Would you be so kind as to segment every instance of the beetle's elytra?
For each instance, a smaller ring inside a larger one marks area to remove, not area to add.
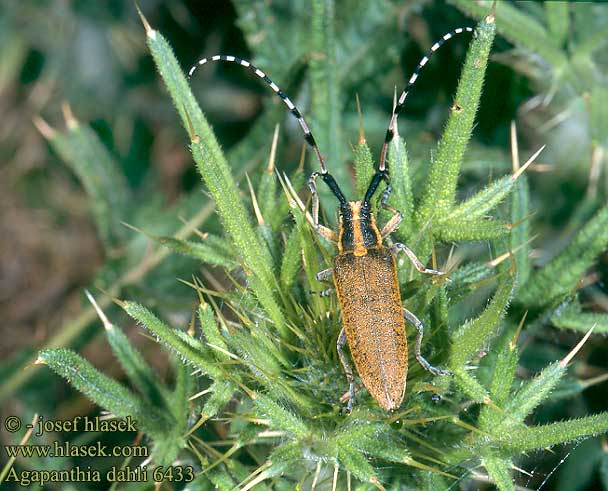
[[[201,59],[189,72],[190,78],[198,67],[210,61],[222,61],[233,62],[247,68],[267,83],[283,101],[298,121],[304,133],[305,139],[315,153],[321,170],[312,174],[308,182],[312,195],[312,215],[307,215],[311,224],[319,234],[337,244],[338,252],[332,267],[316,274],[320,282],[332,276],[342,314],[343,327],[337,339],[337,351],[349,383],[349,398],[347,409],[351,411],[354,401],[354,378],[351,366],[343,350],[345,344],[349,345],[351,356],[363,384],[382,408],[388,411],[397,410],[403,401],[408,365],[405,319],[411,322],[418,330],[415,348],[416,357],[423,367],[435,375],[450,373],[429,364],[420,352],[424,326],[417,317],[402,306],[395,258],[397,253],[404,252],[419,272],[430,274],[445,274],[425,267],[407,246],[399,243],[391,245],[384,243],[399,224],[403,215],[387,203],[391,191],[389,171],[386,167],[387,148],[394,135],[398,116],[403,109],[409,91],[417,79],[419,72],[443,43],[455,35],[465,32],[474,32],[471,27],[457,29],[443,36],[420,61],[393,110],[380,155],[378,167],[361,201],[347,201],[338,184],[328,171],[321,153],[305,120],[293,103],[265,73],[247,61],[234,56],[220,55]],[[319,223],[319,202],[316,184],[316,177],[321,177],[339,202],[339,224],[337,233]],[[372,199],[382,181],[387,183],[380,202],[382,208],[391,212],[393,216],[382,228],[378,228],[372,208]]]

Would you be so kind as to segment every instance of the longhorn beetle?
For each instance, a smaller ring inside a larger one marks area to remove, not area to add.
[[[426,268],[406,245],[399,243],[387,246],[382,242],[398,227],[403,215],[388,204],[391,187],[386,161],[388,146],[394,136],[398,117],[404,107],[406,99],[421,70],[443,43],[455,35],[465,32],[474,32],[472,27],[464,27],[447,33],[433,45],[417,66],[393,109],[377,167],[362,201],[347,201],[336,181],[328,171],[313,135],[300,111],[276,84],[261,70],[246,60],[227,55],[217,55],[199,60],[189,71],[190,79],[198,67],[212,61],[234,62],[248,69],[265,82],[281,99],[299,123],[307,143],[314,152],[322,170],[313,172],[308,181],[312,196],[312,224],[319,234],[337,244],[338,253],[331,268],[317,273],[317,279],[321,281],[333,278],[343,319],[343,326],[337,340],[337,351],[349,383],[348,412],[352,410],[355,389],[353,372],[343,350],[345,344],[349,345],[352,359],[364,385],[381,407],[390,412],[400,407],[404,395],[408,364],[405,319],[411,322],[418,331],[415,347],[415,355],[421,365],[434,375],[446,375],[451,373],[433,366],[420,354],[424,326],[415,315],[402,307],[395,257],[398,252],[404,252],[420,273],[443,275],[440,271]],[[337,233],[319,223],[319,200],[315,182],[320,176],[339,202],[339,224]],[[387,183],[379,204],[393,215],[380,230],[377,226],[371,203],[372,198],[382,181]]]

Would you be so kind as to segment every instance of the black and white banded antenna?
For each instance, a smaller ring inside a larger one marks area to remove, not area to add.
[[[201,59],[188,71],[188,78],[191,79],[197,69],[201,66],[209,62],[223,61],[227,62],[236,63],[248,69],[267,84],[281,99],[291,113],[297,120],[304,134],[305,139],[308,144],[314,151],[321,168],[321,174],[324,175],[328,174],[324,159],[321,154],[314,137],[303,116],[294,104],[284,92],[261,70],[248,61],[231,55],[215,55],[211,57]]]
[[[428,62],[431,57],[446,41],[459,34],[466,32],[474,32],[473,27],[464,27],[455,29],[443,35],[443,37],[433,44],[427,53],[422,57],[408,82],[405,89],[401,94],[396,105],[394,106],[389,125],[385,137],[380,156],[378,170],[383,173],[386,169],[386,161],[388,145],[392,140],[394,136],[397,123],[397,119],[404,107],[408,95],[412,87],[415,83],[422,69]]]

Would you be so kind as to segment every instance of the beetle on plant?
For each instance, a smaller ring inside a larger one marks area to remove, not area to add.
[[[402,219],[402,214],[387,203],[391,190],[389,173],[386,163],[388,146],[394,137],[398,117],[404,107],[408,94],[431,55],[453,36],[465,32],[474,32],[471,27],[456,29],[444,35],[420,61],[393,110],[380,155],[378,168],[371,180],[362,200],[348,201],[327,167],[313,135],[300,111],[276,84],[261,70],[248,61],[229,55],[217,55],[199,60],[189,71],[190,78],[198,67],[212,61],[234,62],[248,69],[267,83],[286,105],[299,124],[309,145],[313,149],[321,169],[312,173],[308,182],[312,195],[312,211],[311,224],[320,235],[337,244],[338,252],[334,259],[333,267],[319,272],[316,278],[321,281],[333,278],[343,319],[343,326],[337,340],[337,351],[349,383],[349,396],[347,410],[351,412],[354,401],[355,387],[352,368],[344,352],[344,346],[348,344],[355,367],[364,385],[381,407],[390,412],[400,407],[404,396],[408,364],[405,318],[418,330],[414,353],[420,364],[433,375],[448,375],[449,371],[434,367],[422,356],[421,347],[424,329],[421,321],[411,312],[402,306],[395,257],[400,252],[404,252],[418,271],[425,274],[444,275],[439,271],[426,268],[406,245],[401,243],[385,245],[384,241],[395,231]],[[315,182],[319,176],[339,201],[339,220],[337,233],[319,223],[319,200]],[[372,199],[383,180],[386,184],[380,203],[381,207],[394,215],[379,229],[372,209]]]

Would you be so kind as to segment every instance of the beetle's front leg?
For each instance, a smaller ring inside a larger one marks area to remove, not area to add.
[[[311,191],[312,199],[312,212],[313,226],[318,233],[333,242],[338,242],[338,237],[334,231],[324,226],[319,224],[319,199],[317,190],[316,185],[316,178],[321,174],[318,172],[313,172],[308,180],[308,184]]]
[[[387,182],[387,186],[382,195],[381,204],[382,208],[394,214],[389,221],[384,225],[380,233],[382,238],[386,237],[396,230],[402,220],[403,216],[401,212],[392,206],[388,205],[388,200],[390,195],[391,189],[390,182]]]
[[[408,248],[405,244],[399,243],[395,243],[391,248],[391,252],[396,255],[397,253],[401,251],[405,252],[408,257],[417,270],[422,273],[427,274],[441,275],[445,275],[446,273],[432,269],[426,268],[420,261],[412,250]]]
[[[333,268],[329,268],[324,270],[317,272],[316,275],[316,280],[320,282],[327,281],[329,277],[333,276]]]
[[[347,412],[351,413],[354,402],[355,392],[355,386],[353,373],[352,368],[346,357],[346,356],[343,350],[344,347],[347,343],[347,338],[343,327],[338,337],[337,344],[337,352],[342,365],[349,383],[349,399],[347,405]]]
[[[451,373],[447,370],[437,368],[430,364],[421,354],[421,345],[424,332],[424,328],[422,322],[412,313],[403,307],[404,317],[415,326],[418,331],[415,347],[415,356],[423,368],[435,375],[451,375]]]

